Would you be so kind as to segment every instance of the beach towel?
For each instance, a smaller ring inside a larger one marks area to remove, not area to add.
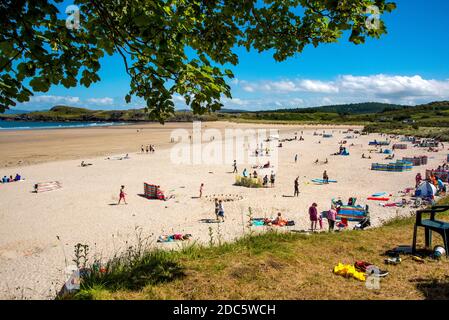
[[[168,242],[181,241],[188,240],[193,236],[190,234],[174,234],[172,235],[162,235],[158,238],[157,242]]]
[[[380,197],[387,194],[386,192],[382,192],[378,193],[372,194],[372,197]]]
[[[379,197],[368,197],[367,200],[378,201],[388,201],[391,199],[389,198],[383,197],[385,198]]]
[[[251,225],[254,226],[264,226],[265,224],[264,220],[262,219],[255,219],[251,220]]]
[[[292,220],[281,220],[281,222],[279,223],[274,223],[275,219],[265,218],[255,218],[251,219],[251,225],[254,226],[263,226],[268,225],[281,227],[288,226],[294,226],[295,224],[296,223]]]
[[[325,180],[321,179],[313,179],[310,181],[317,183],[324,184],[325,182]],[[335,180],[328,180],[329,183],[337,183],[337,181]]]

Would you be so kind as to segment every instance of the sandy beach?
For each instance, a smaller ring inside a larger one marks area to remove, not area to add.
[[[297,224],[289,229],[301,230],[309,227],[308,208],[312,202],[317,202],[319,211],[330,209],[331,198],[341,197],[345,202],[349,197],[356,197],[359,204],[369,205],[373,225],[379,225],[385,220],[410,214],[412,208],[383,208],[378,202],[365,200],[371,194],[382,192],[392,194],[391,202],[400,201],[403,196],[399,192],[414,186],[416,172],[424,173],[426,168],[433,168],[445,162],[447,152],[430,153],[420,148],[414,148],[409,143],[407,150],[395,150],[395,160],[405,156],[426,155],[430,158],[427,166],[413,167],[412,171],[400,173],[371,171],[371,162],[389,163],[385,154],[368,152],[374,148],[368,145],[368,141],[386,139],[375,134],[345,139],[347,127],[316,126],[312,127],[244,124],[216,122],[203,124],[203,129],[215,128],[220,132],[227,128],[270,128],[279,130],[280,138],[291,138],[303,131],[304,142],[296,140],[283,142],[283,147],[278,149],[278,164],[275,187],[255,189],[234,186],[235,177],[230,163],[177,165],[172,162],[170,135],[174,129],[192,130],[192,123],[158,125],[150,124],[118,127],[20,131],[2,132],[0,138],[0,176],[20,174],[27,180],[0,185],[0,299],[53,299],[64,283],[66,265],[72,264],[74,246],[78,243],[89,244],[92,256],[107,258],[117,251],[135,243],[136,230],[140,228],[155,242],[159,234],[190,233],[193,237],[192,241],[209,242],[210,226],[216,234],[218,224],[202,223],[201,219],[214,218],[214,206],[207,196],[226,194],[242,196],[242,200],[224,203],[226,222],[219,225],[219,232],[225,241],[242,236],[247,219],[248,207],[253,208],[253,217],[274,217],[278,211]],[[172,198],[167,201],[149,200],[141,196],[144,182],[157,184]],[[59,180],[63,187],[58,190],[36,194],[32,192],[34,183]],[[313,184],[309,180],[321,177],[324,170],[338,182],[325,185]],[[338,149],[340,140],[346,140],[350,156],[332,156]],[[124,185],[128,204],[117,205],[120,185]],[[139,153],[141,145],[154,144],[157,152],[151,154]],[[300,183],[300,196],[293,198],[293,182],[298,175]],[[334,136],[328,139],[313,133],[324,130]],[[248,163],[238,163],[238,169],[253,171]],[[197,198],[201,182],[205,184],[202,200]],[[126,154],[131,158],[124,160],[105,160]],[[171,249],[179,244],[170,243],[157,245]],[[81,160],[94,165],[86,167],[79,166]],[[211,144],[221,145],[221,139],[215,139]],[[362,159],[362,154],[371,155],[372,159]],[[293,160],[298,153],[298,162]],[[269,156],[260,161],[269,161]],[[328,164],[322,162],[327,158]]]

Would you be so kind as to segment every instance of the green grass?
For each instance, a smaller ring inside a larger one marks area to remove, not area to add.
[[[385,266],[383,252],[402,244],[411,244],[414,218],[405,218],[390,220],[384,226],[363,231],[348,231],[340,233],[324,233],[308,235],[293,233],[268,232],[256,235],[250,234],[234,242],[211,246],[195,244],[185,246],[180,250],[163,251],[154,249],[146,249],[135,255],[126,254],[109,263],[107,274],[93,274],[83,282],[80,292],[67,298],[80,299],[449,299],[449,261],[445,258],[438,261],[427,257],[424,265],[406,257],[399,266]],[[365,288],[364,283],[334,275],[331,269],[340,262],[350,264],[357,260],[369,261],[390,272],[389,276],[381,281],[381,290],[370,290]],[[434,236],[434,245],[442,243],[441,238]],[[449,219],[449,213],[445,213],[438,218]],[[419,237],[419,245],[423,246],[422,232]],[[448,198],[439,204],[449,204]]]

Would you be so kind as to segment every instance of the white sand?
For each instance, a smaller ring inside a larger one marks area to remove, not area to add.
[[[231,165],[213,165],[181,166],[173,165],[170,160],[170,149],[160,150],[150,155],[129,152],[131,159],[119,161],[105,160],[101,158],[84,159],[93,166],[81,168],[79,159],[33,165],[17,169],[27,180],[23,182],[0,185],[0,299],[42,299],[53,298],[65,279],[65,254],[70,265],[74,246],[78,243],[90,244],[92,254],[100,254],[105,257],[134,242],[137,227],[142,227],[146,235],[152,235],[154,242],[160,234],[173,233],[192,233],[194,240],[209,242],[209,226],[216,232],[217,224],[200,223],[199,219],[214,218],[214,204],[206,199],[196,199],[201,181],[205,183],[203,195],[224,194],[239,194],[245,198],[241,201],[225,202],[226,222],[220,225],[223,240],[231,240],[243,234],[242,218],[247,223],[247,208],[251,205],[255,216],[274,216],[277,211],[282,211],[287,218],[295,220],[295,229],[305,229],[309,227],[308,208],[312,202],[317,202],[319,211],[329,209],[331,198],[340,197],[345,201],[351,196],[357,197],[359,205],[369,204],[372,222],[376,225],[397,215],[409,215],[412,209],[382,208],[375,202],[365,200],[367,196],[379,192],[393,193],[392,200],[398,201],[403,197],[397,192],[414,185],[414,178],[417,172],[425,173],[425,167],[414,167],[412,171],[404,173],[378,172],[369,170],[372,162],[388,163],[383,154],[371,154],[373,160],[361,159],[361,153],[369,154],[368,140],[382,139],[379,135],[362,136],[348,140],[351,155],[347,157],[330,155],[338,150],[338,144],[347,134],[339,133],[339,129],[334,129],[334,137],[329,139],[313,135],[314,130],[303,128],[305,141],[283,142],[283,148],[279,148],[279,166],[275,188],[253,189],[233,186],[234,178]],[[395,160],[407,155],[428,155],[430,159],[427,168],[433,168],[445,161],[447,152],[430,153],[410,145],[407,150],[397,150]],[[175,198],[168,201],[148,200],[142,197],[144,181],[161,185],[167,194],[174,194]],[[34,183],[54,180],[61,181],[63,189],[39,194],[32,193]],[[325,168],[331,179],[339,180],[337,184],[319,185],[308,183],[311,178],[321,178]],[[120,185],[125,185],[128,205],[110,205],[117,202]],[[296,176],[300,177],[300,197],[282,197],[293,195],[293,182]],[[281,138],[293,136],[294,132],[302,129],[293,127],[281,130]],[[330,160],[328,165],[313,163],[318,157],[322,163],[326,157]],[[0,172],[1,176],[15,172],[14,168],[8,168],[7,172]],[[163,247],[172,248],[177,244],[162,244]],[[295,152],[299,154],[298,163],[294,163]],[[240,164],[239,171],[246,165]]]

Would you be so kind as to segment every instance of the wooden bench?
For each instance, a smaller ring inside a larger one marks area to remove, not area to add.
[[[437,213],[441,213],[449,210],[449,206],[434,206],[429,209],[419,210],[416,213],[416,220],[414,228],[413,242],[412,247],[412,253],[415,254],[416,250],[417,235],[418,227],[423,227],[425,234],[425,244],[426,248],[430,248],[432,241],[432,231],[439,233],[442,237],[444,242],[444,246],[446,251],[446,255],[449,256],[449,222],[446,221],[436,220],[435,217]],[[423,214],[428,214],[426,213],[430,213],[430,219],[423,219]]]

